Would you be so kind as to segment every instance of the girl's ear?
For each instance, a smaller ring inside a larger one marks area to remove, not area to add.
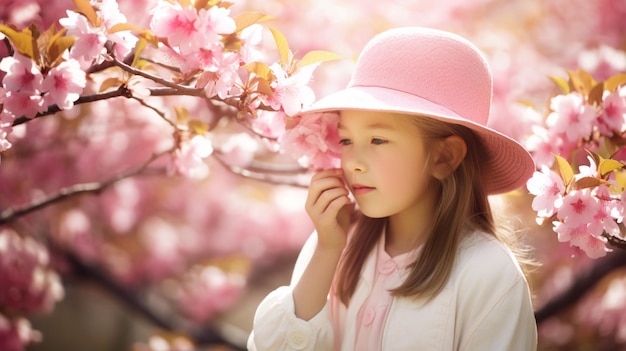
[[[454,172],[466,156],[467,150],[467,146],[463,138],[457,135],[453,135],[441,140],[433,165],[433,171],[432,173],[434,177],[441,180],[444,179]]]

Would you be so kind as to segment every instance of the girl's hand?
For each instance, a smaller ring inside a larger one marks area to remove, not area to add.
[[[312,220],[318,235],[318,247],[332,248],[341,250],[345,247],[347,239],[347,234],[350,223],[350,218],[355,205],[349,197],[349,192],[346,186],[341,169],[333,169],[319,172],[312,177],[306,202],[305,209]]]

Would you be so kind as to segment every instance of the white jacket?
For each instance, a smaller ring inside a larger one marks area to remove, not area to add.
[[[398,351],[407,350],[431,351],[456,350],[479,351],[535,351],[537,346],[537,334],[534,314],[527,282],[515,259],[507,247],[492,236],[482,233],[474,233],[463,240],[449,280],[440,294],[430,300],[394,297],[385,324],[380,350]],[[334,350],[349,351],[354,349],[355,328],[354,324],[357,312],[371,290],[371,283],[374,276],[376,249],[367,259],[362,270],[362,276],[350,303],[347,307],[332,296],[321,312],[307,322],[295,317],[292,290],[310,259],[316,244],[315,233],[303,247],[295,267],[290,286],[281,287],[269,294],[259,305],[254,318],[253,331],[248,341],[249,351],[312,350]]]

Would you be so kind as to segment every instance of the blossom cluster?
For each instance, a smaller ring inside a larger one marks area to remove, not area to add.
[[[550,109],[543,126],[534,126],[534,133],[526,142],[540,168],[527,183],[528,190],[534,196],[532,207],[537,213],[539,224],[552,220],[553,229],[561,242],[568,242],[572,246],[580,249],[592,258],[603,257],[610,249],[611,244],[626,242],[626,236],[623,230],[623,221],[626,210],[624,201],[626,197],[626,171],[623,146],[626,139],[626,76],[621,74],[614,75],[603,81],[597,82],[585,71],[580,70],[576,72],[569,72],[569,81],[553,78],[563,91],[550,99]]]
[[[57,273],[50,269],[48,253],[43,246],[31,238],[23,238],[13,231],[8,229],[0,229],[0,288],[0,326],[0,344],[11,350],[21,350],[21,347],[37,339],[38,335],[30,326],[29,322],[19,315],[36,313],[49,311],[63,296],[64,291]]]
[[[268,62],[263,42],[264,28],[260,23],[270,17],[257,13],[248,13],[233,17],[230,8],[233,4],[220,1],[199,3],[159,0],[149,12],[148,28],[143,29],[128,23],[116,0],[76,0],[77,9],[66,11],[67,17],[59,19],[62,30],[58,31],[52,26],[40,36],[28,29],[19,31],[10,26],[0,26],[0,36],[9,40],[13,54],[0,61],[0,70],[5,72],[0,93],[0,153],[10,148],[9,135],[16,118],[32,118],[55,108],[61,110],[71,109],[80,97],[91,90],[102,92],[116,88],[137,99],[147,99],[157,88],[169,89],[169,95],[192,95],[210,100],[214,104],[231,106],[236,112],[231,116],[252,123],[262,113],[277,113],[280,119],[295,115],[315,99],[313,91],[308,85],[314,70],[322,61],[338,58],[333,54],[320,51],[306,53],[301,60],[295,59],[284,36],[277,30],[270,28],[279,53],[278,62]],[[176,129],[175,148],[172,152],[172,170],[185,175],[207,174],[200,163],[213,152],[210,130],[215,123],[210,118],[190,116],[181,120],[178,110],[175,118],[165,116]],[[107,80],[92,79],[100,73],[109,74]],[[121,76],[111,69],[126,71]],[[91,80],[98,86],[87,86]],[[47,47],[44,51],[34,48]]]

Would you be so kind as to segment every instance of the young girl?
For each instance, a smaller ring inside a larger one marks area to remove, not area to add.
[[[490,351],[535,350],[537,341],[535,321],[527,282],[512,251],[504,243],[502,233],[496,231],[487,195],[505,192],[522,186],[535,169],[530,155],[515,141],[487,127],[492,91],[492,78],[485,60],[471,43],[451,33],[426,28],[399,28],[382,33],[371,40],[361,54],[348,87],[319,101],[304,113],[339,113],[339,133],[341,140],[341,169],[324,170],[313,175],[305,207],[317,229],[301,251],[289,286],[279,288],[267,296],[258,307],[248,345],[249,350],[469,350]]]

